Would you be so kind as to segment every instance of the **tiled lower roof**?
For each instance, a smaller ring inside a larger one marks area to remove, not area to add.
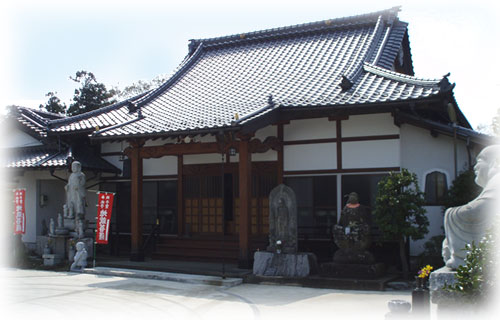
[[[67,168],[69,159],[79,160],[85,170],[99,170],[105,172],[118,173],[120,170],[107,161],[87,150],[79,150],[76,152],[72,152],[68,149],[59,150],[56,148],[48,146],[39,146],[41,147],[19,148],[8,154],[5,165],[6,168],[45,169]]]

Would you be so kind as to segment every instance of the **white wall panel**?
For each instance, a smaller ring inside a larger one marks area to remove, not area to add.
[[[359,141],[349,142],[342,142],[342,167],[346,169],[359,168],[395,167],[400,166],[400,143],[398,139],[392,140]]]
[[[306,140],[311,139],[317,139],[336,138],[336,121],[330,121],[326,118],[320,118],[318,119],[296,120],[291,121],[290,124],[284,125],[284,141]]]
[[[143,175],[147,176],[148,175],[173,175],[177,174],[177,156],[165,156],[161,158],[152,158],[143,160]]]
[[[268,126],[258,130],[255,134],[255,138],[257,138],[261,140],[262,141],[264,141],[264,139],[270,136],[278,137],[277,136],[277,126]]]
[[[0,148],[7,148],[22,147],[35,146],[42,145],[42,143],[28,134],[18,130],[13,130],[10,132],[8,132],[7,138],[0,141]]]
[[[379,114],[359,115],[349,116],[349,120],[343,120],[341,125],[342,137],[364,136],[377,135],[382,135],[399,134],[399,129],[395,124],[394,126],[393,117],[388,113]]]
[[[262,161],[277,161],[277,152],[273,150],[270,150],[264,153],[253,153],[252,156],[252,161],[257,161],[255,162]]]
[[[284,146],[284,171],[304,170],[337,169],[337,160],[336,143],[324,143],[320,144],[289,145]]]

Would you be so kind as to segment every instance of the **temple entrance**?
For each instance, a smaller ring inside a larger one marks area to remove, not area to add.
[[[224,176],[221,175],[221,165],[217,164],[209,165],[185,165],[183,170],[185,174],[183,178],[184,184],[183,197],[185,229],[186,235],[234,235],[238,233],[239,229],[239,181],[237,163],[224,164]],[[276,166],[274,162],[254,163],[252,167],[252,189],[250,229],[251,235],[267,235],[268,231],[269,202],[268,197],[270,192],[277,184]]]

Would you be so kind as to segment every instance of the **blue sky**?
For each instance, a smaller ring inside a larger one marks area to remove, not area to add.
[[[426,78],[438,78],[451,71],[450,81],[456,82],[455,95],[460,107],[474,127],[490,122],[500,105],[496,92],[500,92],[500,80],[496,73],[499,69],[499,11],[493,1],[480,0],[476,1],[398,1],[384,0],[318,1],[314,0],[292,1],[228,1],[224,0],[204,1],[154,1],[150,0],[132,1],[102,1],[88,0],[84,2],[47,0],[43,1],[1,1],[0,8],[0,35],[3,40],[0,83],[3,89],[0,98],[0,107],[13,104],[35,107],[46,101],[45,93],[56,90],[60,98],[67,100],[71,98],[76,85],[68,78],[80,69],[93,72],[99,81],[111,86],[124,86],[140,80],[149,80],[160,74],[170,73],[187,53],[188,39],[219,36],[366,13],[401,5],[400,19],[409,23],[410,43],[416,76]]]

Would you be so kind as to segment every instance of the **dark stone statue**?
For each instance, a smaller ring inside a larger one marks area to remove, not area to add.
[[[358,194],[353,192],[349,194],[346,206],[342,210],[339,223],[333,227],[333,232],[335,244],[339,247],[334,256],[334,262],[341,263],[345,263],[370,264],[374,262],[374,258],[372,254],[366,250],[371,246],[370,227],[372,222],[370,208],[360,204]]]
[[[298,248],[297,235],[297,207],[295,194],[292,189],[283,184],[280,184],[271,191],[269,198],[270,205],[269,228],[269,245],[266,249],[271,252],[282,253],[297,253]]]

